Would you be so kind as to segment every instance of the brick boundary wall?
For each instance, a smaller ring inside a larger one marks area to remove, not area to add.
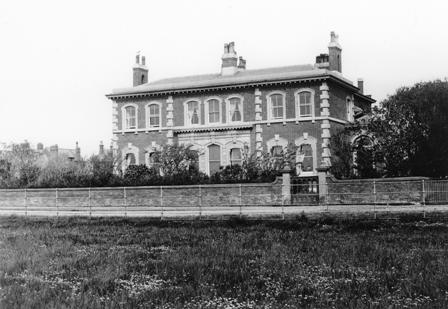
[[[66,188],[6,189],[0,190],[0,211],[17,211],[26,215],[40,214],[44,215],[48,214],[53,215],[70,212],[87,215],[97,214],[99,213],[109,215],[114,213],[121,214],[134,211],[160,212],[182,210],[199,210],[203,208],[226,207],[233,208],[252,206],[282,206],[282,187],[281,178],[277,178],[273,183],[220,184],[200,185],[127,187]]]
[[[291,171],[284,171],[283,175],[271,183],[224,184],[169,186],[126,187],[66,188],[12,189],[0,189],[0,214],[9,214],[45,216],[74,215],[93,216],[125,216],[129,215],[150,216],[178,215],[183,213],[186,215],[201,216],[218,212],[225,212],[241,216],[245,212],[250,211],[254,214],[261,214],[271,211],[283,214],[289,211],[286,206],[322,206],[335,205],[370,205],[416,204],[420,205],[431,204],[448,204],[448,180],[433,180],[421,177],[366,179],[338,180],[325,173],[319,172],[319,192],[310,194],[316,197],[316,202],[304,202],[292,196],[290,178],[286,175]],[[302,196],[309,197],[309,193]]]
[[[361,179],[339,180],[331,176],[327,176],[325,185],[327,190],[325,199],[325,203],[332,204],[423,204],[429,202],[427,194],[432,186],[433,181],[425,177],[412,177]]]

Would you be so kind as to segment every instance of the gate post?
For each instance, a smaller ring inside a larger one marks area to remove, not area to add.
[[[327,174],[329,167],[325,166],[323,167],[319,167],[317,168],[318,180],[319,190],[318,188],[319,194],[319,204],[323,204],[328,203],[328,195]]]
[[[291,171],[292,171],[287,162],[281,172],[282,174],[282,205],[287,205],[291,204]]]

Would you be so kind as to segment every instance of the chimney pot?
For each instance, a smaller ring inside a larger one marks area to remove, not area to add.
[[[246,60],[242,57],[240,56],[239,58],[238,69],[243,70],[247,69],[246,68]]]
[[[145,56],[142,56],[142,65],[145,66],[145,61],[146,63],[145,59]]]

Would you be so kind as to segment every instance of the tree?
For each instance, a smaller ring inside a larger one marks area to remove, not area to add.
[[[28,187],[34,185],[40,173],[40,169],[37,163],[38,154],[30,147],[29,143],[25,142],[20,144],[13,144],[8,147],[9,148],[1,153],[1,169],[2,187]]]
[[[119,156],[109,153],[105,155],[92,155],[89,159],[88,163],[90,164],[92,172],[92,186],[115,186],[121,184],[121,179],[118,168],[121,164],[121,159]]]
[[[202,183],[209,179],[207,175],[199,171],[199,155],[197,151],[193,150],[191,145],[187,146],[183,145],[164,145],[161,149],[155,152],[152,157],[154,161],[154,167],[162,177],[161,181],[165,184],[185,184]]]
[[[374,135],[377,144],[383,155],[387,176],[404,176],[417,175],[433,177],[443,177],[448,175],[448,81],[435,80],[435,81],[419,83],[411,87],[403,87],[397,90],[395,94],[383,101],[380,108],[374,111],[374,116],[368,126],[368,130]]]
[[[331,137],[330,144],[331,151],[332,157],[332,165],[330,171],[335,177],[341,179],[350,178],[354,177],[353,168],[353,148],[350,140],[354,132],[351,128],[346,128],[339,131]]]

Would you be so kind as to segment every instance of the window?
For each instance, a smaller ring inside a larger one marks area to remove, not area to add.
[[[312,96],[311,92],[307,91],[303,91],[298,94],[299,116],[300,117],[311,117],[312,115],[312,104],[313,104],[312,100]]]
[[[127,106],[125,109],[125,129],[136,129],[136,108],[133,106]]]
[[[146,165],[149,167],[154,167],[155,163],[155,156],[156,156],[155,152],[147,152],[146,155]]]
[[[208,123],[216,123],[220,122],[220,102],[216,99],[211,99],[207,101],[208,107]]]
[[[196,125],[200,123],[200,106],[199,101],[190,101],[186,103],[186,110],[187,124],[192,125]]]
[[[154,104],[150,104],[147,108],[148,117],[148,121],[149,127],[160,127],[160,108],[159,104],[153,103]]]
[[[229,122],[239,122],[243,120],[242,117],[242,99],[238,97],[233,97],[228,100],[229,102]]]
[[[301,166],[301,170],[304,172],[311,172],[314,170],[313,161],[313,153],[312,146],[309,144],[303,144],[299,146],[298,152],[298,156],[302,156]]]
[[[231,165],[241,165],[242,163],[242,153],[240,148],[232,148],[230,152],[230,157]]]
[[[271,155],[274,157],[281,157],[283,153],[283,147],[279,145],[275,146],[274,145],[271,149]]]
[[[127,163],[127,166],[134,165],[136,164],[136,158],[134,154],[132,153],[127,153],[125,158]]]
[[[314,99],[315,91],[309,88],[303,88],[295,92],[296,108],[296,118],[313,117],[314,119],[315,114]]]
[[[354,121],[354,106],[352,98],[348,97],[346,100],[346,107],[347,117],[347,121],[352,122]]]
[[[208,145],[209,157],[209,169],[210,175],[212,175],[217,172],[219,171],[221,165],[221,161],[220,146],[216,145],[217,144],[213,144],[209,146]]]
[[[268,112],[269,110],[269,118],[272,119],[283,119],[285,116],[285,104],[284,95],[282,94],[277,93],[275,94],[271,94],[268,99],[269,105]]]

